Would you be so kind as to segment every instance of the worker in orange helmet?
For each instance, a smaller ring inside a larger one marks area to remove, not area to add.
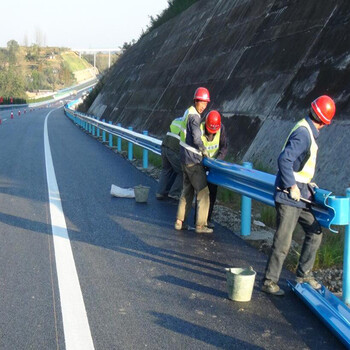
[[[280,296],[284,295],[284,291],[277,285],[283,264],[290,247],[293,232],[298,222],[306,232],[296,273],[296,283],[308,283],[313,289],[321,289],[321,284],[312,276],[312,270],[315,260],[317,251],[321,243],[322,237],[322,229],[311,211],[309,205],[301,199],[312,199],[315,185],[312,181],[316,167],[316,160],[318,147],[316,141],[320,130],[326,125],[330,124],[335,114],[336,109],[334,101],[328,96],[324,95],[315,99],[311,104],[309,115],[297,123],[291,131],[278,158],[278,172],[276,177],[274,197],[277,215],[277,229],[275,234],[271,253],[268,260],[263,281],[262,290],[267,293]]]
[[[200,125],[201,121],[201,115],[207,107],[210,97],[208,89],[204,87],[200,87],[196,89],[194,96],[194,104],[185,111],[183,118],[183,133],[180,142],[180,158],[183,174],[183,189],[180,197],[175,224],[175,230],[182,230],[188,228],[184,222],[187,218],[191,209],[194,195],[196,192],[197,208],[196,233],[211,233],[214,231],[207,227],[207,220],[209,208],[209,192],[205,170],[202,161],[203,157],[209,155],[202,141]]]
[[[211,110],[207,115],[205,120],[201,123],[200,127],[202,134],[201,138],[206,149],[208,153],[208,157],[220,160],[224,160],[228,150],[228,141],[225,130],[224,126],[221,121],[221,116],[219,112],[215,110]],[[212,229],[215,227],[212,221],[212,215],[217,195],[217,190],[218,186],[209,182],[208,184],[210,203],[207,221],[207,227]],[[196,219],[196,210],[195,212],[195,221]]]

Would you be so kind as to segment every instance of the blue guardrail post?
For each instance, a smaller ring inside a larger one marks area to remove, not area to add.
[[[249,236],[251,232],[251,198],[250,198],[246,196],[242,196],[241,207],[241,235],[244,236]],[[248,162],[244,162],[243,165],[244,168],[251,169],[253,168],[252,163]]]
[[[104,129],[102,132],[102,142],[105,143],[106,141],[106,133]],[[105,122],[105,119],[103,119],[102,122]]]
[[[112,149],[113,145],[113,136],[110,132],[109,135],[109,147],[111,147]],[[108,123],[112,125],[112,121],[108,121],[110,122]]]
[[[128,144],[128,160],[130,160],[130,162],[133,158],[133,143],[129,141]],[[128,127],[128,129],[132,131],[133,129],[132,127]]]
[[[343,264],[343,302],[348,305],[350,304],[350,275],[349,271],[350,265],[350,224],[348,223],[345,227],[344,249]],[[350,188],[347,188],[346,192],[346,196],[350,201]]]
[[[118,136],[117,139],[117,148],[118,152],[121,152],[122,148],[122,141],[121,137]],[[118,122],[117,126],[121,127],[121,124],[119,123]]]
[[[147,149],[143,149],[143,168],[146,169],[148,168],[148,151]],[[146,131],[143,131],[143,133],[144,135],[148,135],[148,131],[144,130]]]
[[[97,138],[101,137],[100,136],[100,128],[97,127]],[[97,120],[97,116],[95,119]]]

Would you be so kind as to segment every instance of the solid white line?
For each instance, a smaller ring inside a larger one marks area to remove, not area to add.
[[[47,124],[48,118],[52,111],[50,111],[46,116],[44,128],[44,138],[45,158],[49,200],[51,221],[56,263],[62,313],[65,342],[67,350],[76,350],[80,349],[85,350],[94,349],[92,338],[83,298],[77,273],[65,219],[61,203],[60,195],[56,179],[51,153],[48,135]]]

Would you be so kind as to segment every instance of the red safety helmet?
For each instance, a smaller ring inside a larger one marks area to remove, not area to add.
[[[312,115],[316,120],[328,125],[332,122],[331,121],[335,114],[336,108],[333,99],[326,95],[322,95],[316,99],[311,103],[311,113]]]
[[[206,118],[205,124],[206,128],[209,133],[214,134],[218,132],[221,127],[221,116],[219,112],[215,110],[213,110],[209,112]]]
[[[207,89],[203,87],[200,87],[196,89],[194,96],[194,100],[197,100],[206,102],[210,102],[210,97],[208,89]]]

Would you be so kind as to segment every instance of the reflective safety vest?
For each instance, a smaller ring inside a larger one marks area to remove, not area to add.
[[[180,135],[182,131],[183,133],[183,126],[182,117],[180,117],[173,120],[170,126],[170,132],[167,132],[167,136],[170,136],[175,138],[179,140],[180,142]]]
[[[186,132],[188,117],[189,114],[197,114],[199,115],[195,107],[192,106],[186,110],[183,116],[178,118],[174,119],[170,126],[170,132],[167,133],[167,135],[179,138],[178,135],[180,136],[180,140],[185,143],[186,137]]]
[[[318,147],[314,138],[312,130],[308,122],[304,118],[297,123],[291,131],[288,137],[282,150],[283,151],[291,134],[300,127],[306,127],[309,133],[311,139],[311,143],[309,151],[309,156],[302,168],[298,171],[293,173],[296,181],[302,183],[307,183],[311,182],[315,172]]]
[[[193,153],[195,153],[201,156],[202,155],[201,151],[191,146],[186,143],[186,133],[188,118],[189,114],[197,114],[200,118],[200,114],[197,111],[194,106],[192,106],[186,110],[182,118],[182,130],[180,133],[180,145]]]
[[[205,122],[204,122],[200,124],[200,127],[202,134],[201,138],[206,149],[207,149],[209,157],[212,158],[216,158],[217,155],[219,151],[219,147],[221,131],[221,127],[216,134],[215,133],[212,141],[210,141],[208,140],[205,134]]]

